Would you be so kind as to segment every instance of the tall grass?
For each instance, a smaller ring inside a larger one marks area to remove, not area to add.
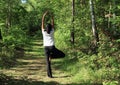
[[[93,56],[89,56],[87,55],[86,56],[84,55],[84,57],[79,57],[78,60],[75,60],[75,59],[70,59],[69,58],[64,61],[65,63],[63,63],[65,65],[62,68],[64,68],[64,69],[67,73],[69,73],[69,75],[71,75],[72,77],[73,82],[79,82],[79,83],[82,82],[82,83],[88,83],[88,85],[91,85],[91,84],[96,84],[96,83],[103,84],[104,82],[107,83],[107,82],[115,82],[116,81],[117,83],[116,84],[113,84],[113,85],[119,85],[120,80],[119,82],[120,70],[117,68],[116,67],[105,67],[105,64],[103,63],[101,67],[97,67],[96,63],[94,61],[95,59],[97,59],[98,56],[94,55]],[[109,85],[109,84],[104,84],[104,85]],[[111,64],[111,66],[112,66],[114,63]],[[98,61],[102,63],[102,61]],[[106,61],[108,63],[108,61]],[[111,83],[110,85],[112,85]]]

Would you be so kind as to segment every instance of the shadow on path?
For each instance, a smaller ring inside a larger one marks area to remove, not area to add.
[[[55,81],[43,82],[45,81],[34,81],[26,78],[18,79],[13,79],[13,77],[7,76],[3,74],[0,74],[0,85],[103,85],[99,83],[90,83],[92,84],[88,83],[75,83],[65,84],[61,84]],[[54,78],[53,77],[53,79],[54,79]]]
[[[10,76],[7,76],[3,74],[0,74],[0,85],[103,85],[99,83],[76,83],[62,84],[55,81],[46,81],[48,82],[42,81],[36,81],[29,79],[26,78],[16,79]],[[54,79],[54,78],[53,77],[53,79]]]
[[[13,77],[7,76],[3,74],[0,74],[0,85],[61,85],[58,83],[53,81],[49,82],[38,81],[34,81],[29,79],[24,78],[22,79],[13,79]]]

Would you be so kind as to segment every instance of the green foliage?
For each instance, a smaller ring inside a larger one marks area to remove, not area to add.
[[[21,28],[17,27],[11,27],[11,28],[6,31],[8,31],[5,37],[4,35],[3,38],[3,42],[5,46],[10,46],[10,45],[14,47],[21,47],[25,45],[28,41],[26,34],[23,29],[22,31]],[[4,34],[3,35],[6,33],[4,31]]]
[[[3,46],[5,47],[2,47],[2,52],[0,54],[0,68],[9,68],[13,66],[15,66],[16,62],[16,59],[14,53],[15,52],[13,47],[11,46],[7,47]]]
[[[29,40],[27,35],[26,35],[25,31],[20,28],[16,26],[14,26],[8,29],[8,30],[4,28],[2,28],[2,36],[3,34],[2,38],[3,36],[2,40],[1,44],[2,43],[1,49],[0,60],[0,67],[3,68],[8,68],[15,65],[16,63],[16,52],[15,54],[16,50],[16,47],[23,48],[26,44],[30,44],[29,43],[30,40]]]
[[[68,71],[66,72],[70,72],[70,73],[73,77],[73,81],[78,82],[84,82],[89,84],[94,83],[99,83],[97,82],[101,83],[105,81],[109,81],[107,80],[111,81],[115,80],[115,81],[119,82],[119,73],[120,73],[118,64],[119,62],[116,63],[117,60],[115,58],[111,57],[112,58],[108,57],[102,57],[99,55],[100,56],[92,55],[93,56],[86,55],[82,53],[80,53],[79,56],[80,56],[78,60],[77,61],[74,57],[74,59],[66,60],[64,64],[64,68]],[[118,85],[117,83],[116,85]]]
[[[89,6],[89,2],[86,0],[76,0],[75,3],[75,14],[74,18],[75,18],[74,22],[72,24],[72,1],[62,0],[28,0],[28,2],[24,4],[21,3],[17,0],[12,0],[13,2],[14,3],[10,4],[11,0],[0,1],[0,27],[3,39],[0,43],[1,52],[2,52],[0,59],[0,67],[5,65],[9,66],[9,63],[13,63],[14,59],[15,53],[14,54],[15,47],[23,47],[27,45],[29,41],[30,41],[28,36],[30,36],[32,32],[36,36],[42,36],[39,29],[40,29],[41,21],[42,16],[45,11],[48,10],[54,15],[55,21],[55,37],[56,47],[57,47],[63,50],[66,54],[66,58],[64,64],[63,62],[64,67],[62,68],[71,74],[72,74],[73,78],[74,81],[79,82],[95,83],[98,82],[102,83],[103,81],[103,85],[116,85],[120,82],[118,80],[120,76],[120,69],[119,71],[120,65],[120,50],[119,52],[120,44],[119,46],[120,40],[120,15],[119,17],[120,12],[119,11],[120,7],[119,5],[120,1],[118,0],[93,0],[95,8],[95,11],[96,25],[98,29],[99,37],[98,50],[97,48],[98,53],[97,55],[93,55],[92,48],[94,48],[93,44],[92,46],[93,40],[93,35],[91,31],[92,30],[91,23]],[[74,26],[75,38],[75,44],[73,45],[71,44],[70,39],[70,33],[73,28],[73,24]],[[109,14],[109,13],[117,15],[114,17],[115,16],[107,17],[106,19],[105,15]],[[7,27],[7,22],[11,23],[10,27]],[[45,21],[50,18],[48,14]],[[10,6],[10,11],[8,8],[9,4]],[[111,24],[111,26],[110,27],[107,25]],[[111,3],[111,7],[110,9],[110,5]],[[8,61],[5,60],[7,59]]]
[[[4,54],[0,54],[0,69],[3,68],[9,68],[15,66],[16,63],[16,59],[15,58],[10,56],[11,55],[7,56]]]
[[[102,83],[104,84],[102,85],[118,85],[118,81],[106,81]]]

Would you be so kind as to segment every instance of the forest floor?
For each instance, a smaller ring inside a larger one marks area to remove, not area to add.
[[[15,83],[7,84],[7,81],[5,85],[80,85],[78,84],[73,84],[71,76],[59,67],[61,63],[59,62],[63,60],[62,59],[54,60],[52,60],[52,67],[53,77],[55,78],[48,78],[46,74],[46,63],[44,55],[42,41],[38,40],[33,40],[35,41],[32,41],[30,46],[25,47],[25,52],[24,56],[21,56],[18,60],[17,58],[18,64],[16,66],[8,69],[4,69],[0,70],[0,72],[8,76],[12,76],[13,77],[12,82],[13,82]]]

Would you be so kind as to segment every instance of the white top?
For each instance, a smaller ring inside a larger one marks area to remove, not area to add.
[[[43,45],[46,46],[53,46],[54,44],[54,29],[51,30],[50,34],[46,33],[48,32],[43,30],[45,29],[42,29],[43,39]]]

